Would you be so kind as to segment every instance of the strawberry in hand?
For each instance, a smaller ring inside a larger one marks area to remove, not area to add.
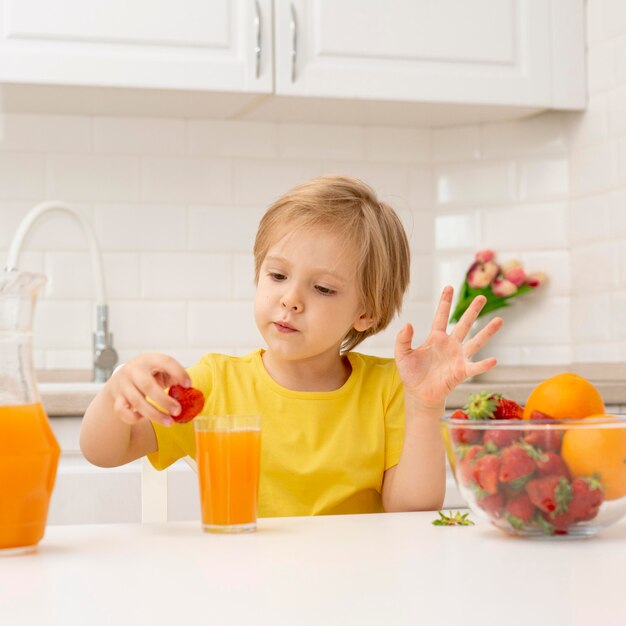
[[[205,400],[204,394],[198,389],[191,387],[186,388],[180,385],[173,385],[169,388],[168,395],[175,399],[181,406],[181,412],[177,415],[171,415],[171,418],[178,423],[187,423],[197,416],[202,410],[204,406]]]

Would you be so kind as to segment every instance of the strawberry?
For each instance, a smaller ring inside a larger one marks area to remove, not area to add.
[[[550,530],[552,533],[561,535],[566,534],[568,529],[574,522],[573,516],[567,511],[558,514],[542,512],[542,517],[549,525]]]
[[[204,407],[205,399],[204,394],[199,390],[192,387],[186,388],[179,385],[173,385],[169,388],[168,395],[175,399],[181,406],[181,412],[177,415],[171,415],[172,419],[178,423],[185,423],[190,421],[200,413]]]
[[[514,528],[519,529],[525,524],[529,523],[533,517],[535,509],[526,492],[522,492],[509,501],[506,505],[504,511],[504,516]]]
[[[600,481],[595,477],[576,477],[572,482],[572,498],[569,504],[569,513],[578,521],[587,521],[593,519],[597,514],[600,506],[604,499],[604,490]]]
[[[560,450],[563,434],[561,430],[549,428],[545,430],[530,430],[525,437],[525,441],[531,445],[546,451],[556,451]],[[538,411],[533,411],[529,420],[550,420],[552,418],[546,414]]]
[[[484,451],[483,446],[477,445],[464,446],[466,447],[457,449],[457,457],[460,457],[457,468],[457,477],[460,483],[466,486],[473,482],[473,467],[477,459]],[[462,454],[458,454],[462,451]]]
[[[536,473],[537,477],[552,475],[562,476],[568,479],[570,478],[570,473],[566,464],[560,455],[552,451],[547,451],[542,453],[541,457],[536,460]]]
[[[455,427],[452,431],[452,439],[457,444],[467,444],[474,443],[480,440],[481,434],[480,429],[460,428]],[[458,408],[450,415],[451,419],[468,420],[469,418],[468,414]]]
[[[493,415],[498,402],[490,392],[481,392],[470,396],[466,405],[464,408],[470,419],[478,420],[493,419]]]
[[[514,442],[523,436],[523,431],[494,428],[495,429],[486,430],[483,436],[483,443],[487,444],[491,442],[496,448],[504,448],[511,445]]]
[[[515,444],[502,450],[502,458],[501,467],[499,473],[499,480],[504,483],[513,483],[530,477],[535,470],[536,464],[533,456],[536,452],[529,446],[523,447],[523,444]]]
[[[572,488],[570,482],[563,476],[550,475],[530,480],[526,486],[526,491],[532,503],[543,512],[557,515],[568,512],[568,507],[569,503],[572,498]]]
[[[523,414],[523,410],[521,406],[512,400],[505,398],[500,394],[496,394],[485,391],[472,395],[469,399],[465,409],[470,419],[475,419],[479,420],[486,419],[522,419]]]
[[[507,399],[500,395],[498,395],[498,404],[493,415],[495,419],[522,419],[523,413],[523,408],[513,400]]]
[[[490,495],[497,493],[498,489],[498,478],[501,461],[499,457],[491,454],[487,454],[476,461],[473,471],[473,477],[475,481],[481,489]]]
[[[491,518],[498,519],[502,518],[503,511],[504,499],[501,493],[495,493],[481,498],[477,498],[477,503],[482,509],[486,511]]]

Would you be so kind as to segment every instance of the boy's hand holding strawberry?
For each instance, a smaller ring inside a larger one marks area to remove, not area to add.
[[[121,421],[133,425],[143,418],[147,418],[168,427],[175,422],[183,423],[192,419],[199,413],[204,404],[204,397],[199,391],[192,388],[188,373],[176,360],[166,355],[155,353],[146,353],[128,362],[113,375],[106,385],[115,413]],[[169,394],[165,391],[170,386]]]

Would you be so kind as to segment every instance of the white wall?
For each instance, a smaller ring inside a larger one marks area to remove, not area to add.
[[[398,209],[410,233],[413,252],[412,282],[401,321],[412,321],[422,336],[427,332],[436,294],[447,281],[458,286],[476,248],[494,247],[501,261],[519,257],[528,271],[547,271],[551,280],[547,288],[520,299],[504,313],[506,325],[491,351],[504,363],[566,363],[572,361],[614,361],[626,359],[626,7],[622,0],[589,0],[588,7],[589,74],[590,106],[584,114],[551,113],[511,123],[435,129],[198,121],[194,120],[11,115],[0,118],[0,259],[5,260],[10,238],[28,208],[45,199],[62,199],[87,213],[103,249],[115,344],[123,361],[144,350],[167,351],[189,365],[208,349],[240,354],[261,345],[250,313],[253,294],[251,249],[257,221],[268,204],[294,184],[326,172],[362,176]],[[50,216],[31,234],[20,267],[46,272],[50,280],[37,312],[35,344],[39,368],[90,368],[94,285],[84,241],[78,227],[62,216]],[[397,323],[388,331],[364,344],[362,350],[390,356]]]

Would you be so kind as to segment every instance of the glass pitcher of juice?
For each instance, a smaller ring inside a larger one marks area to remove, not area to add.
[[[32,354],[32,323],[34,308],[39,290],[46,280],[44,275],[14,271],[0,272],[0,555],[32,551],[44,535],[50,497],[54,486],[60,450],[52,431],[38,393],[35,378]]]

